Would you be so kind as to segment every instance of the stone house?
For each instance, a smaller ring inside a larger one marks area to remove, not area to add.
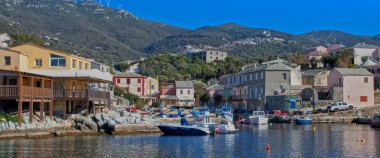
[[[328,84],[328,76],[330,72],[329,70],[319,69],[312,69],[302,72],[302,85],[311,85],[313,89],[322,89],[327,88]]]
[[[333,101],[343,101],[349,103],[354,104],[354,107],[370,106],[374,105],[374,80],[373,75],[367,69],[359,68],[334,68],[330,73],[328,77],[328,87],[333,97]]]
[[[292,85],[291,78],[292,71],[292,67],[288,66],[283,63],[274,62],[257,66],[254,64],[250,66],[246,67],[238,73],[229,75],[224,78],[224,90],[227,97],[226,102],[240,108],[250,110],[265,110],[266,96],[277,95],[284,95],[291,94]],[[297,79],[301,81],[301,78]]]

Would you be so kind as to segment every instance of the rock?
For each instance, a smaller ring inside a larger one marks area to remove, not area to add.
[[[11,121],[8,122],[9,128],[11,130],[17,129],[16,128],[16,124]]]
[[[36,126],[33,122],[32,124],[28,123],[26,125],[26,129],[35,129],[36,127]]]

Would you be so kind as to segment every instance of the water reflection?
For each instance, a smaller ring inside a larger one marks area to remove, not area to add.
[[[26,139],[0,140],[0,153],[1,157],[380,157],[380,130],[371,128],[368,126],[341,124],[315,124],[308,126],[298,126],[291,124],[269,124],[267,125],[240,125],[238,134],[233,134],[209,136],[166,136],[159,134],[120,136],[97,136],[75,137],[63,137],[43,139]],[[271,150],[267,151],[265,145],[270,144]],[[365,142],[356,141],[363,138]],[[316,130],[312,130],[314,126]]]

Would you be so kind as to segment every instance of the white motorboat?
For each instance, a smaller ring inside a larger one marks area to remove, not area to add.
[[[228,120],[230,121],[222,121],[220,125],[218,125],[215,129],[215,133],[220,134],[232,134],[237,132],[238,130],[238,128],[237,130],[232,122],[232,120]]]
[[[268,119],[267,116],[266,116],[264,111],[253,111],[253,115],[249,117],[250,123],[255,125],[259,125],[266,124],[268,123]]]

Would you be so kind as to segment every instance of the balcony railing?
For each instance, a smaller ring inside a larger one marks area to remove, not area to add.
[[[18,95],[18,86],[16,85],[0,85],[0,97],[17,97]]]
[[[53,96],[52,89],[48,88],[31,87],[27,86],[22,86],[21,88],[21,92],[22,92],[21,96],[30,97],[43,97],[41,98],[47,97],[51,97]],[[19,97],[18,90],[18,86],[16,85],[0,85],[0,97]]]
[[[110,92],[101,91],[89,89],[66,89],[62,90],[54,90],[54,98],[61,99],[81,99],[85,100],[90,99],[109,99],[110,97]]]

